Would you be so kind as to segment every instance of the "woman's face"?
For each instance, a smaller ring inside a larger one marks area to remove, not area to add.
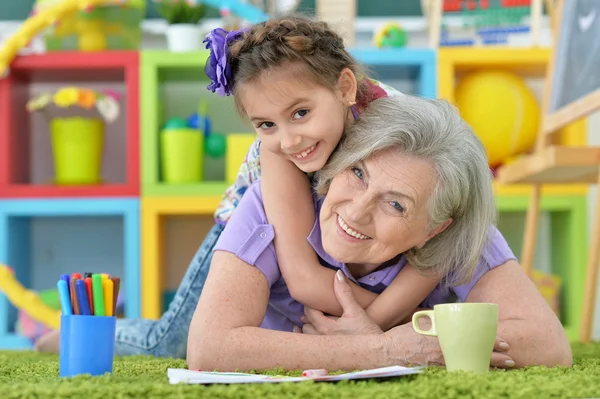
[[[391,149],[381,152],[345,171],[333,179],[321,210],[320,217],[323,247],[336,260],[351,264],[373,265],[372,269],[406,251],[412,248],[420,248],[431,238],[449,225],[450,221],[434,228],[430,226],[428,205],[436,183],[436,175],[432,164],[423,159],[405,154],[397,149]]]

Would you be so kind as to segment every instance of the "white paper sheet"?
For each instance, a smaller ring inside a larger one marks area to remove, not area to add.
[[[313,380],[316,381],[334,381],[364,379],[384,378],[395,377],[420,373],[422,372],[423,367],[408,368],[399,366],[392,366],[388,367],[365,370],[337,375],[332,375],[313,377],[298,377],[278,376],[229,372],[211,372],[169,368],[168,373],[169,382],[172,384],[231,384],[254,383],[268,383],[297,382]]]

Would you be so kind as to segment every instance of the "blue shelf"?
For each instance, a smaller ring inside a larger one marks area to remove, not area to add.
[[[368,48],[357,48],[351,50],[351,53],[361,64],[369,66],[396,67],[410,70],[412,69],[416,70],[416,79],[418,84],[418,88],[415,94],[431,98],[435,98],[437,94],[436,52],[430,49],[420,48],[400,48],[396,49],[388,48],[384,49]],[[386,78],[382,76],[380,79],[385,82]]]
[[[26,287],[40,285],[40,276],[34,276],[30,269],[41,264],[46,269],[44,279],[58,278],[60,272],[49,266],[54,254],[38,253],[44,249],[34,247],[34,241],[42,239],[51,247],[64,248],[68,247],[70,267],[65,273],[75,271],[86,272],[89,267],[96,268],[113,267],[110,256],[120,256],[114,262],[122,263],[121,275],[123,284],[121,290],[125,298],[125,317],[140,317],[141,312],[140,239],[139,199],[132,197],[116,198],[37,199],[0,200],[0,262],[11,266],[15,271],[17,279]],[[16,311],[4,295],[0,294],[0,349],[22,349],[27,341],[12,332],[16,318]],[[44,280],[44,285],[51,289],[52,284]],[[110,253],[117,245],[116,254]],[[89,262],[85,257],[90,254]],[[74,260],[74,254],[80,256]]]

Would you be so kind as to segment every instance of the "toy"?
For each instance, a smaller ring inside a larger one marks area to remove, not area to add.
[[[103,5],[117,5],[124,4],[125,0],[64,0],[37,12],[25,21],[14,34],[7,39],[0,50],[0,77],[5,76],[8,72],[8,67],[21,48],[26,47],[33,38],[44,29],[62,20],[79,11],[90,9],[92,7]]]
[[[42,323],[51,328],[58,329],[60,326],[60,311],[51,308],[43,303],[38,294],[23,287],[16,279],[12,270],[8,266],[0,264],[0,290],[15,307],[24,311],[33,319]]]
[[[500,70],[481,70],[467,75],[460,81],[456,88],[455,97],[456,103],[463,117],[470,125],[481,140],[486,149],[491,167],[495,167],[506,162],[511,157],[526,152],[531,149],[535,141],[539,122],[539,107],[532,91],[528,88],[523,79],[512,73]]]
[[[391,47],[394,48],[400,48],[405,46],[407,41],[407,35],[405,31],[399,24],[392,22],[386,24],[375,33],[374,38],[374,45],[379,48]]]
[[[90,6],[62,18],[46,29],[43,33],[46,49],[50,51],[58,51],[62,50],[77,51],[134,50],[138,48],[141,41],[141,32],[140,25],[145,13],[145,2],[141,0],[125,0],[117,5],[106,5]],[[36,0],[31,16],[36,14],[57,4],[63,0]]]
[[[222,134],[212,133],[207,138],[205,144],[205,152],[210,156],[214,158],[218,158],[224,156],[226,152],[227,148],[226,136]]]
[[[181,118],[176,117],[170,119],[164,124],[163,129],[167,130],[172,129],[177,129],[184,128],[188,127],[188,122]]]
[[[55,183],[64,185],[97,184],[101,181],[101,171],[104,142],[104,122],[111,123],[118,118],[120,111],[118,99],[119,95],[110,91],[104,92],[69,86],[58,89],[54,94],[42,93],[27,103],[27,111],[32,112],[43,112],[45,116],[50,116],[50,128],[55,170]]]
[[[432,47],[445,46],[459,46],[507,44],[511,35],[530,33],[533,44],[539,43],[542,8],[542,0],[421,0],[422,9],[428,20],[429,42]],[[459,17],[460,23],[457,24],[450,19]]]

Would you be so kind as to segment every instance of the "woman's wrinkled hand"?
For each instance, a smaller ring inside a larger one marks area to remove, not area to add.
[[[334,286],[334,291],[337,299],[343,309],[343,313],[341,317],[337,317],[326,315],[322,312],[311,308],[305,307],[305,313],[301,320],[305,323],[302,328],[302,332],[306,334],[337,335],[359,335],[382,334],[383,332],[380,328],[367,314],[354,298],[352,290],[346,278],[342,272],[337,271]]]

